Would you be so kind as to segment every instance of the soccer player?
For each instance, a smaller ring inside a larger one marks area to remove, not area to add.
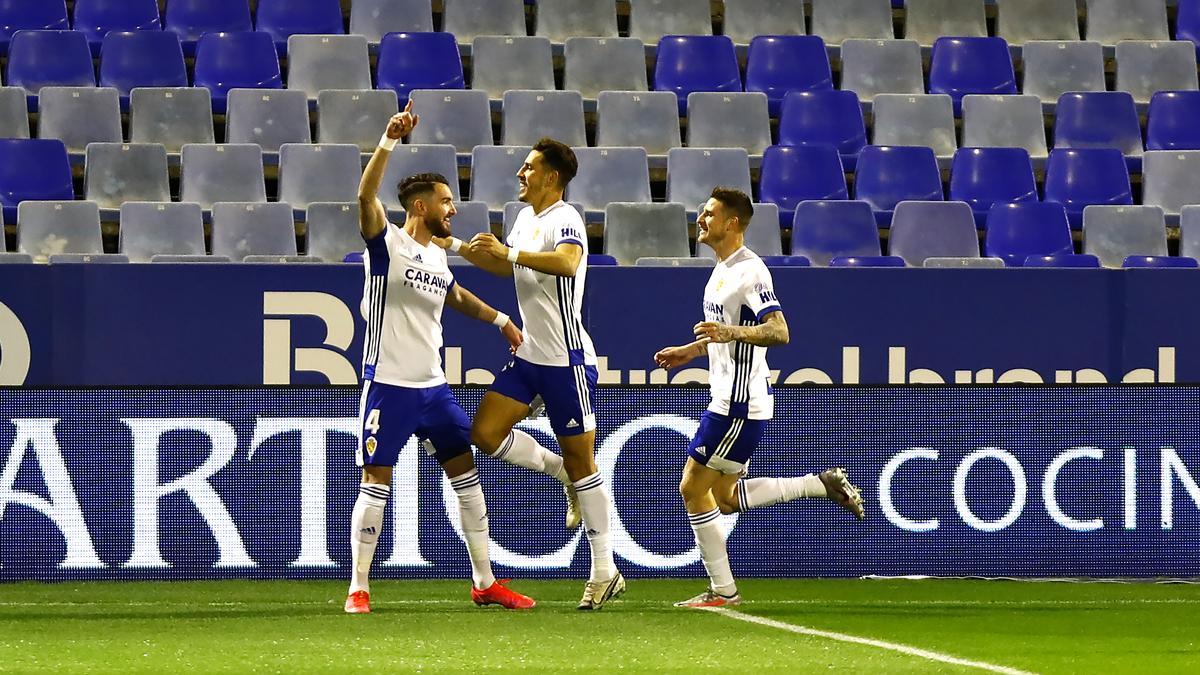
[[[546,137],[535,144],[518,171],[519,199],[527,204],[518,215],[505,244],[488,232],[475,235],[468,245],[456,239],[448,242],[449,248],[477,266],[499,276],[514,278],[525,340],[516,350],[514,360],[499,373],[492,387],[485,395],[473,423],[472,439],[478,448],[510,463],[544,473],[562,482],[568,494],[567,528],[574,528],[582,519],[591,551],[591,570],[578,609],[594,611],[625,591],[625,581],[614,564],[610,538],[609,498],[594,459],[595,423],[593,392],[597,378],[595,350],[580,318],[587,267],[587,239],[579,212],[562,200],[565,189],[577,171],[577,161],[570,147]],[[513,426],[529,414],[532,401],[540,396],[561,450],[561,457],[540,445],[533,437]]]
[[[712,400],[689,447],[680,490],[711,584],[703,594],[675,604],[684,607],[719,607],[741,603],[727,555],[726,543],[717,521],[721,513],[733,513],[807,497],[829,498],[860,519],[864,517],[862,497],[840,468],[793,478],[744,478],[749,461],[774,410],[766,354],[768,347],[789,343],[788,325],[774,292],[770,272],[759,256],[744,246],[744,234],[754,212],[750,198],[739,190],[717,187],[698,212],[698,242],[712,247],[718,261],[703,293],[703,321],[694,326],[695,341],[687,345],[664,348],[655,354],[656,364],[667,369],[677,368],[700,356],[708,355]]]
[[[419,121],[410,101],[405,111],[392,117],[362,176],[359,188],[360,230],[366,242],[364,304],[368,325],[363,362],[363,389],[360,407],[361,441],[357,459],[362,471],[360,491],[352,513],[352,576],[344,611],[351,613],[370,613],[369,573],[399,452],[414,433],[444,469],[456,494],[472,569],[472,600],[479,605],[498,604],[509,609],[533,608],[535,601],[504,586],[493,576],[488,551],[489,540],[487,507],[472,456],[468,418],[447,385],[438,353],[443,343],[441,319],[444,304],[475,319],[495,324],[515,351],[524,338],[508,316],[493,309],[454,281],[443,249],[432,242],[433,237],[449,237],[455,209],[447,179],[439,174],[418,174],[404,179],[398,187],[399,198],[407,213],[403,227],[388,222],[386,211],[377,196],[392,149]]]

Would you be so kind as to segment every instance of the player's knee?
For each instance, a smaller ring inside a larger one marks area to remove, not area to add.
[[[731,495],[723,495],[713,494],[718,508],[722,514],[731,514],[739,512],[740,509],[737,500]]]
[[[470,434],[472,444],[489,455],[494,454],[499,447],[503,439],[496,431],[478,425],[472,427]]]
[[[699,496],[698,491],[694,483],[686,478],[685,478],[680,481],[678,488],[680,495],[686,504]]]

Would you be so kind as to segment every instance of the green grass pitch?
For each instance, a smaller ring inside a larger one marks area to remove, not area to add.
[[[776,625],[758,625],[717,613],[673,608],[670,603],[703,590],[703,580],[630,580],[627,596],[592,614],[574,610],[582,582],[517,580],[512,586],[537,598],[540,606],[524,613],[472,606],[466,581],[374,581],[372,615],[343,615],[343,582],[274,581],[0,584],[0,672],[413,672],[496,671],[563,672],[801,672],[810,670],[875,673],[988,672],[874,646],[791,632]],[[1200,585],[1027,583],[998,581],[748,580],[739,583],[745,600],[738,612],[787,624],[885,642],[1018,671],[1045,673],[1179,673],[1200,671]]]

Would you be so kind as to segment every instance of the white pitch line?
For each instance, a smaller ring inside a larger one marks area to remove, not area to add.
[[[1096,607],[1146,605],[1200,605],[1200,598],[1129,598],[1105,600],[1006,600],[986,601],[964,600],[893,600],[789,599],[754,600],[747,604],[761,607],[819,605],[882,607],[897,606],[925,606],[1007,608],[1046,607]],[[335,604],[341,600],[285,601],[281,600],[227,601],[201,603],[181,601],[142,601],[120,602],[83,601],[0,601],[0,607],[192,607],[295,606],[313,606]],[[429,606],[470,604],[468,599],[397,599],[393,600],[373,600],[371,604],[381,606]],[[669,601],[637,600],[622,599],[615,606],[640,607],[669,607]],[[577,603],[573,600],[538,600],[539,605],[557,605],[570,606]]]
[[[863,645],[896,652],[929,660],[948,664],[979,669],[1007,675],[1032,675],[1030,672],[984,662],[962,659],[949,655],[900,644],[851,635],[815,629],[751,615],[725,608],[702,608],[708,611],[737,620],[787,631],[798,634]]]

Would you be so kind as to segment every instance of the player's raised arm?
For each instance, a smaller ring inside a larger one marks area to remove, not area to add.
[[[473,319],[490,323],[498,327],[508,341],[513,352],[523,343],[523,335],[511,320],[509,316],[493,308],[456,282],[446,297],[446,304],[457,311]]]
[[[358,199],[360,210],[360,230],[365,240],[373,239],[385,230],[387,214],[378,196],[386,168],[387,162],[395,145],[415,127],[419,120],[419,116],[412,113],[412,103],[411,98],[403,111],[395,115],[390,119],[378,146],[369,161],[360,180]]]

